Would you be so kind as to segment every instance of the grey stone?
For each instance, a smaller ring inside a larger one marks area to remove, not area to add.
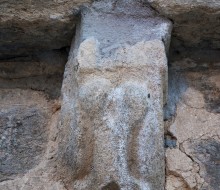
[[[219,20],[220,16],[219,12],[220,8],[220,4],[218,0],[166,0],[168,1],[160,0],[147,0],[144,2],[148,2],[161,14],[173,20],[174,25],[173,36],[173,40],[174,48],[177,48],[178,44],[181,43],[181,45],[188,47],[199,47],[210,49],[210,48],[219,49],[220,45],[219,46],[220,35]]]
[[[92,6],[83,8],[81,23],[77,29],[77,39],[72,46],[65,73],[65,77],[62,90],[63,99],[59,137],[60,141],[59,148],[59,175],[65,173],[66,178],[62,177],[69,189],[136,189],[151,190],[164,188],[164,159],[163,136],[163,115],[162,108],[166,101],[167,83],[167,70],[166,47],[168,51],[171,26],[169,21],[160,17],[150,17],[153,13],[149,7],[139,7],[135,10],[128,6],[125,6],[127,1],[120,1],[114,10],[114,1],[102,2],[97,1]],[[132,5],[141,5],[135,1],[131,1]],[[140,13],[137,17],[133,14],[138,12],[140,8]]]
[[[45,149],[45,145],[47,141],[47,127],[46,129],[47,121],[47,115],[40,110],[35,108],[27,107],[28,108],[21,107],[17,107],[9,109],[0,111],[0,149],[1,153],[0,160],[1,163],[0,168],[0,181],[6,180],[11,178],[18,174],[23,174],[33,167],[37,165],[40,161],[40,157],[43,153]]]
[[[14,179],[19,176],[25,175],[28,171],[35,167],[41,162],[42,158],[45,153],[49,137],[49,130],[48,125],[52,110],[50,105],[42,93],[29,90],[11,89],[0,89],[0,102],[1,106],[0,113],[0,163],[1,161],[0,170],[0,181],[5,181],[10,179]]]
[[[209,188],[213,190],[218,190],[220,186],[219,178],[220,176],[220,142],[214,139],[205,139],[203,140],[199,140],[192,142],[193,141],[188,142],[190,143],[190,147],[192,147],[192,151],[191,154],[195,160],[199,162],[201,166],[200,166],[204,172],[201,172],[202,177],[203,177],[208,184],[203,187]]]
[[[62,84],[63,74],[65,66],[67,59],[67,54],[62,51],[49,51],[45,52],[39,52],[36,54],[31,56],[23,57],[5,60],[0,61],[0,89],[13,89],[17,88],[22,89],[31,89],[45,92],[49,98],[55,99],[60,96],[60,91]]]
[[[23,0],[17,1],[11,0],[7,1],[3,0],[0,6],[0,51],[0,59],[11,58],[11,57],[28,55],[34,51],[45,50],[59,49],[63,47],[70,46],[71,42],[74,32],[74,28],[77,21],[77,15],[79,11],[79,6],[85,3],[92,2],[89,0],[59,0],[39,1]]]

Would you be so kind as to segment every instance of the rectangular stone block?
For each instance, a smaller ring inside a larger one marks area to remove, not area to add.
[[[74,189],[104,189],[114,189],[131,190],[135,189],[152,190],[160,190],[164,189],[165,176],[164,171],[163,124],[163,106],[166,100],[167,67],[166,48],[168,48],[171,25],[168,21],[154,15],[153,11],[148,7],[140,8],[138,3],[131,1],[141,13],[134,15],[134,9],[120,2],[114,10],[114,4],[110,4],[95,3],[90,7],[84,8],[80,24],[77,30],[77,38],[73,44],[66,68],[63,90],[64,105],[62,109],[61,137],[64,139],[60,146],[63,151],[63,169],[68,168],[71,181],[70,186]]]

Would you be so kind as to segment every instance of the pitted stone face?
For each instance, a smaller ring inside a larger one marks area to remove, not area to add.
[[[78,91],[75,98],[71,97],[69,104],[75,103],[73,112],[73,122],[71,122],[71,135],[69,139],[70,146],[74,148],[74,156],[71,156],[71,165],[74,166],[71,174],[73,179],[72,188],[80,190],[85,190],[91,187],[95,190],[115,187],[125,190],[141,189],[146,190],[163,189],[164,180],[163,133],[162,122],[163,90],[165,81],[164,74],[166,71],[166,59],[164,46],[162,42],[158,40],[140,42],[131,46],[127,44],[117,47],[115,51],[111,51],[111,55],[101,57],[97,52],[96,44],[101,43],[94,38],[88,38],[79,46],[79,50],[76,58],[79,69],[75,71]],[[122,53],[121,47],[126,47]],[[133,57],[137,57],[140,55],[138,61]],[[89,60],[93,56],[97,58]]]
[[[132,190],[136,189],[147,190],[160,190],[164,189],[165,172],[164,167],[163,128],[163,106],[166,95],[167,69],[166,51],[168,48],[171,25],[169,21],[158,17],[152,18],[150,7],[140,7],[135,11],[125,3],[131,2],[140,5],[137,1],[126,1],[114,2],[122,8],[117,9],[110,5],[114,1],[95,1],[93,6],[85,8],[82,13],[81,24],[77,30],[78,38],[75,43],[67,64],[67,68],[78,68],[71,70],[66,70],[65,87],[63,92],[65,97],[63,115],[64,124],[60,127],[64,133],[68,131],[60,150],[64,153],[60,160],[64,167],[59,169],[65,174],[65,168],[71,168],[69,175],[69,183],[70,189],[83,190],[104,190],[111,189]],[[133,13],[140,13],[136,18]],[[127,8],[122,11],[123,6]]]
[[[45,113],[41,110],[35,107],[16,107],[4,110],[0,110],[0,172],[0,181],[2,180],[9,179],[15,175],[19,174],[23,174],[34,166],[39,163],[40,158],[45,148],[44,146],[47,141],[47,134],[46,121],[47,117]]]
[[[104,107],[104,103],[107,96],[107,94],[111,87],[111,83],[107,79],[101,78],[97,78],[90,81],[89,81],[85,84],[79,89],[79,96],[82,108],[89,114],[93,116],[97,111]]]
[[[73,121],[71,124],[72,135],[69,141],[74,149],[75,154],[71,159],[71,165],[75,167],[72,172],[72,176],[74,180],[72,185],[73,189],[85,190],[91,187],[94,189],[103,189],[117,186],[121,189],[126,190],[141,189],[145,190],[162,189],[164,182],[164,173],[162,116],[164,75],[161,71],[165,72],[166,59],[164,46],[161,41],[157,40],[130,45],[126,45],[125,51],[120,54],[121,47],[112,52],[111,57],[102,57],[98,55],[94,44],[99,44],[99,41],[94,38],[90,38],[85,40],[79,48],[77,56],[77,62],[79,69],[75,72],[78,92],[75,98],[69,99],[73,103],[75,100]],[[91,63],[87,68],[87,60],[94,55],[97,61],[103,64]],[[133,58],[141,54],[138,61]],[[133,51],[137,46],[139,51]],[[109,60],[110,66],[105,60]],[[121,55],[119,60],[117,55]],[[148,50],[151,52],[147,55]],[[85,53],[89,55],[85,57]],[[159,60],[155,60],[159,56]]]
[[[192,142],[193,152],[193,156],[196,157],[196,161],[197,159],[204,168],[205,166],[205,172],[203,172],[203,176],[205,180],[210,182],[210,185],[214,190],[219,188],[220,187],[220,183],[219,179],[220,175],[220,164],[219,166],[220,160],[220,142],[213,139],[207,139],[205,140],[201,140],[198,142]]]
[[[134,81],[130,83],[129,82],[122,85],[116,88],[109,94],[106,109],[104,110],[109,110],[109,112],[107,111],[109,118],[114,118],[114,123],[112,127],[116,125],[119,123],[127,125],[132,125],[139,121],[142,121],[145,116],[146,116],[148,99],[146,90],[140,85],[135,84],[135,81]]]
[[[0,181],[4,181],[8,180],[12,181],[18,177],[18,178],[26,174],[34,168],[43,160],[45,151],[47,147],[48,143],[48,137],[49,129],[48,125],[52,110],[50,102],[45,98],[45,94],[43,93],[30,90],[12,89],[0,89],[0,106],[1,104],[0,113]]]

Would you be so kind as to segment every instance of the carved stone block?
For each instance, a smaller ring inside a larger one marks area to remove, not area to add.
[[[95,7],[85,9],[82,15],[81,24],[78,29],[78,39],[72,48],[67,66],[63,88],[64,105],[62,112],[61,132],[59,137],[63,139],[60,147],[63,152],[60,156],[63,164],[60,170],[64,172],[68,170],[70,188],[82,190],[113,189],[131,190],[135,189],[148,190],[162,190],[164,186],[164,159],[163,136],[163,106],[166,100],[167,63],[165,46],[162,39],[168,44],[168,38],[162,38],[169,35],[170,23],[157,17],[153,21],[149,16],[149,8],[146,8],[148,14],[137,19],[130,14],[124,13],[122,17],[118,18],[119,10],[110,14],[105,6],[102,10],[99,3]],[[158,22],[154,34],[151,26],[151,22]],[[91,19],[95,19],[98,25],[91,24]],[[132,32],[139,32],[133,39]],[[163,27],[163,32],[158,30]]]

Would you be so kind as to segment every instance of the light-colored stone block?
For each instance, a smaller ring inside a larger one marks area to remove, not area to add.
[[[67,65],[63,87],[63,100],[60,137],[63,141],[60,145],[61,171],[69,174],[67,181],[69,188],[82,190],[91,189],[114,189],[131,190],[135,189],[150,190],[163,190],[165,185],[163,135],[163,106],[166,101],[167,63],[165,46],[168,48],[169,38],[164,37],[169,35],[171,26],[169,22],[160,18],[151,18],[148,12],[149,8],[145,7],[147,15],[140,15],[136,17],[127,11],[120,18],[121,9],[109,13],[109,9],[99,3],[89,8],[85,8],[82,14],[82,19],[77,31],[78,38],[72,48]]]

